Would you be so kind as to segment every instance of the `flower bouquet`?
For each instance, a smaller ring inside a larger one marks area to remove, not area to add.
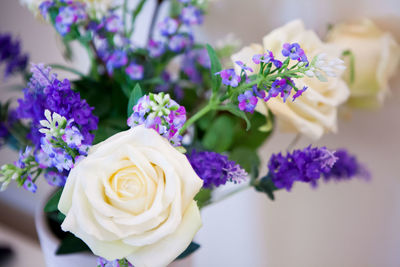
[[[233,41],[214,48],[195,39],[194,27],[202,23],[208,3],[201,0],[157,1],[145,46],[139,46],[132,39],[138,26],[137,19],[147,1],[141,0],[133,6],[126,0],[121,3],[106,1],[53,0],[28,2],[29,7],[40,17],[53,25],[66,47],[66,57],[71,57],[71,44],[75,42],[84,47],[90,61],[90,69],[86,72],[59,65],[32,64],[28,72],[28,56],[22,53],[18,42],[7,34],[0,35],[0,61],[4,63],[6,75],[21,73],[28,82],[16,106],[9,102],[1,104],[1,141],[21,151],[15,163],[2,166],[0,179],[3,191],[11,181],[34,193],[37,189],[36,181],[43,178],[57,189],[44,208],[49,224],[60,241],[57,255],[88,251],[99,257],[97,266],[165,266],[194,252],[201,246],[192,240],[202,224],[200,209],[251,187],[274,201],[274,191],[284,189],[290,191],[295,183],[304,182],[316,188],[321,181],[339,181],[358,177],[369,179],[369,172],[348,150],[309,146],[301,149],[292,149],[301,134],[316,140],[327,132],[336,131],[337,110],[350,96],[350,88],[357,80],[357,66],[355,53],[344,45],[337,44],[332,33],[329,43],[321,41],[315,33],[305,28],[301,21],[294,21],[268,34],[263,40],[263,45],[254,44],[238,51]],[[266,173],[259,173],[260,159],[256,151],[269,138],[278,122],[279,129],[297,133],[295,141],[282,147],[285,152],[271,155]],[[399,56],[398,44],[389,36],[394,63],[390,65],[390,73],[394,73]],[[75,79],[61,79],[54,73],[58,68],[76,75]],[[219,188],[230,183],[235,184],[229,192],[221,195]],[[169,15],[162,17],[159,9],[169,8]],[[358,95],[351,92],[353,100]]]

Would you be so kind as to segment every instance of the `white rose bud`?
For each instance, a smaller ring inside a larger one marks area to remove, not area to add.
[[[80,161],[71,171],[68,178],[59,203],[59,210],[67,216],[62,225],[63,231],[70,231],[85,242],[95,254],[109,260],[125,258],[136,267],[151,266],[166,266],[184,251],[188,246],[201,225],[199,210],[196,203],[193,199],[202,186],[203,182],[195,173],[185,155],[181,154],[165,139],[152,129],[148,129],[143,126],[139,126],[117,134],[90,149],[87,157]]]

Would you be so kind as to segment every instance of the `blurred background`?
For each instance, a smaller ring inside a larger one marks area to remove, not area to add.
[[[372,173],[372,181],[366,182],[357,179],[338,184],[322,184],[316,189],[297,183],[292,192],[280,191],[276,194],[276,200],[272,202],[264,196],[247,190],[224,202],[203,209],[203,226],[195,240],[203,246],[193,257],[193,266],[251,266],[344,267],[385,266],[390,267],[400,266],[400,159],[400,78],[395,78],[391,83],[391,95],[386,100],[383,108],[373,111],[357,111],[341,110],[338,133],[326,135],[316,144],[335,148],[346,147],[368,166]],[[275,1],[271,0],[213,0],[204,25],[199,31],[199,40],[213,44],[231,32],[245,45],[259,41],[271,30],[293,19],[302,18],[307,27],[321,34],[325,32],[328,24],[363,17],[375,18],[385,30],[391,30],[398,43],[400,36],[400,2],[396,0],[371,0],[335,1],[307,0],[300,1],[288,0]],[[6,266],[45,266],[36,235],[33,216],[40,200],[48,196],[52,189],[41,180],[36,194],[17,189],[14,183],[4,192],[0,192],[0,244],[11,244],[17,253],[14,261]],[[32,62],[71,64],[83,70],[88,66],[83,57],[76,57],[73,62],[65,62],[60,52],[61,42],[57,38],[53,28],[38,20],[15,0],[0,0],[0,31],[15,34],[22,42],[23,50],[29,53]],[[259,151],[265,166],[267,160],[272,153],[280,151],[293,139],[293,135],[276,133]],[[0,82],[0,94],[1,100],[20,95],[9,87],[22,81],[11,78]],[[18,157],[15,152],[5,147],[0,152],[0,164],[12,162]],[[150,0],[141,19],[145,24],[154,4]],[[311,141],[304,138],[296,145],[302,147],[308,145]]]

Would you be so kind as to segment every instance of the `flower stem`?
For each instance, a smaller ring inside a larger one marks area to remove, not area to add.
[[[194,123],[199,119],[210,111],[216,108],[216,105],[217,107],[219,103],[209,102],[208,104],[201,109],[196,113],[188,120],[186,122],[181,129],[179,133],[182,135],[188,127]]]
[[[50,64],[49,66],[53,68],[62,70],[67,71],[71,73],[75,74],[83,78],[86,78],[87,76],[81,72],[75,69],[70,67],[57,64]]]

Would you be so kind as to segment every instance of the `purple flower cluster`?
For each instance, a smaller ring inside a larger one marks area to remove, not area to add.
[[[26,68],[28,62],[28,58],[27,54],[21,54],[20,42],[17,40],[12,40],[12,36],[6,33],[4,34],[0,34],[0,64],[4,63],[5,65],[4,77],[7,77],[14,73],[19,72],[23,72]]]
[[[198,151],[193,150],[191,154],[187,156],[193,168],[197,174],[204,182],[203,187],[206,188],[218,187],[218,186],[226,184],[227,181],[238,183],[247,180],[248,176],[247,172],[238,164],[237,165],[234,161],[230,161],[227,156],[215,152],[207,151],[196,152]]]
[[[254,55],[252,59],[255,64],[259,64],[262,62],[266,64],[271,63],[277,68],[281,68],[283,64],[282,63],[281,61],[275,59],[273,54],[271,51],[267,51],[267,53],[262,54],[258,54]]]
[[[333,180],[337,181],[348,180],[357,177],[363,178],[369,180],[371,176],[369,172],[365,167],[365,166],[360,163],[355,156],[350,154],[347,150],[343,149],[339,149],[334,153],[337,160],[334,165],[329,172],[324,174],[324,180],[327,181]]]
[[[283,43],[282,55],[286,57],[288,57],[293,60],[296,60],[300,62],[308,63],[308,60],[306,55],[304,51],[300,46],[298,43],[294,43],[290,44],[289,43],[285,43],[284,45]]]
[[[190,81],[196,84],[201,84],[203,80],[203,78],[200,71],[199,70],[199,66],[203,67],[201,68],[209,69],[211,64],[209,56],[206,49],[194,49],[184,54],[182,61],[181,69],[184,74],[188,77]]]
[[[32,124],[30,133],[28,137],[38,149],[42,144],[41,139],[42,135],[38,130],[40,127],[40,120],[45,119],[44,112],[46,109],[52,112],[55,112],[69,120],[73,119],[83,137],[82,143],[88,145],[92,143],[94,136],[91,132],[97,129],[98,118],[92,114],[93,108],[89,106],[86,100],[80,98],[80,94],[72,90],[69,80],[65,79],[62,81],[58,80],[56,74],[50,74],[51,68],[40,64],[33,65],[31,70],[33,74],[27,87],[23,90],[24,94],[24,98],[18,100],[19,106],[16,111],[18,119],[30,119]]]
[[[181,144],[182,136],[178,133],[186,121],[186,111],[183,105],[181,106],[171,99],[169,95],[162,92],[158,94],[152,94],[146,95],[139,99],[137,103],[133,108],[133,112],[127,121],[128,126],[133,127],[140,125],[145,125],[145,127],[154,129],[161,135],[168,139],[174,146],[178,146]]]
[[[288,191],[290,191],[294,182],[304,182],[309,183],[313,186],[317,186],[317,182],[321,175],[329,173],[336,162],[337,158],[333,152],[324,147],[320,148],[310,146],[301,150],[295,150],[291,153],[289,153],[285,156],[280,153],[272,155],[268,164],[269,174],[273,182],[277,188],[284,188]]]
[[[72,27],[77,25],[87,19],[86,7],[85,4],[79,1],[65,0],[67,1],[54,2],[56,1],[45,1],[40,4],[39,8],[43,17],[47,19],[50,9],[54,7],[58,9],[57,15],[54,22],[56,30],[58,31],[61,36],[65,36],[71,31]]]
[[[105,259],[101,257],[100,256],[97,260],[97,267],[133,267],[133,265],[125,259],[119,260],[108,261]]]
[[[169,50],[175,53],[180,53],[189,50],[193,45],[194,39],[191,27],[195,25],[200,25],[203,21],[204,12],[199,8],[189,3],[190,2],[181,2],[183,5],[180,15],[176,17],[165,17],[157,26],[157,36],[149,41],[148,50],[151,57],[159,57]]]
[[[233,68],[231,69],[225,69],[219,72],[215,73],[215,75],[220,75],[222,79],[222,83],[228,86],[235,87],[237,87],[241,81],[241,76],[236,74],[236,73]]]

